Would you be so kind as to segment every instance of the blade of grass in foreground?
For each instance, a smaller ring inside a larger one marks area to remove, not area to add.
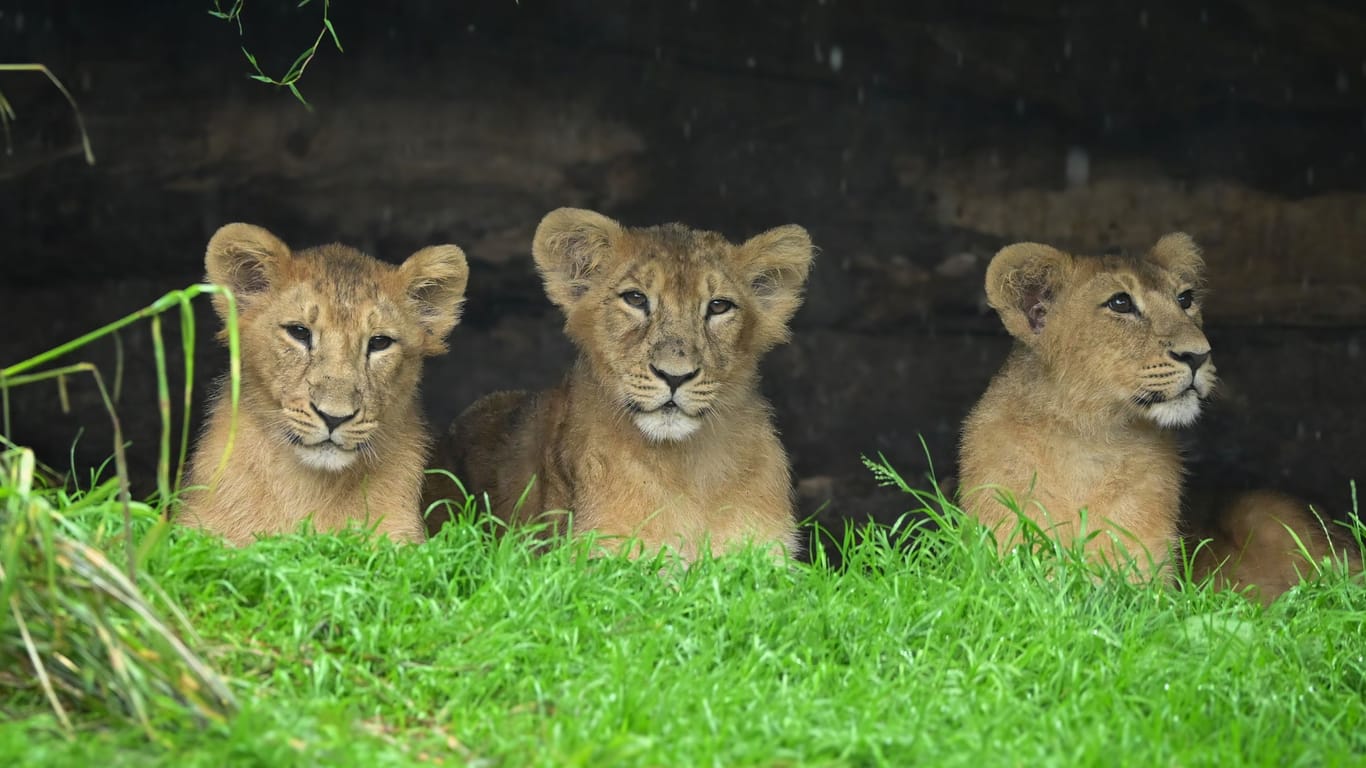
[[[222,722],[236,707],[224,682],[155,611],[138,585],[137,563],[145,560],[162,539],[181,483],[188,447],[189,411],[192,403],[194,322],[190,301],[204,292],[224,295],[228,309],[229,382],[232,418],[235,422],[240,393],[240,356],[234,297],[230,292],[214,285],[198,285],[166,295],[142,309],[72,341],[0,370],[4,432],[9,434],[8,387],[55,380],[63,397],[67,378],[83,373],[91,374],[113,427],[115,482],[91,483],[90,491],[71,493],[36,482],[33,451],[14,446],[0,454],[0,604],[0,687],[18,697],[38,686],[68,739],[74,734],[71,711],[102,712],[110,718],[131,718],[149,738],[161,740],[156,726],[190,715],[196,722]],[[158,410],[162,420],[155,508],[131,500],[124,437],[115,404],[98,369],[87,361],[36,370],[105,337],[143,319],[150,319],[156,368]],[[172,484],[170,395],[160,315],[179,306],[185,365],[184,412],[178,463]],[[101,550],[111,544],[101,522],[92,534],[67,519],[62,511],[103,521],[122,512],[122,538],[126,551],[125,571],[113,565]],[[154,582],[141,578],[166,605],[186,636],[195,637],[183,613]],[[145,530],[142,549],[136,545],[135,530]],[[231,441],[218,467],[220,472],[232,448]]]
[[[0,601],[5,607],[0,627],[0,668],[15,671],[0,674],[0,690],[8,690],[7,697],[20,696],[37,684],[69,738],[74,732],[70,711],[79,710],[134,720],[149,738],[159,739],[157,724],[173,723],[183,712],[200,722],[222,722],[236,707],[226,684],[181,638],[176,629],[162,620],[139,588],[95,546],[71,535],[72,526],[52,505],[61,493],[36,487],[33,481],[33,453],[25,448],[0,453]],[[111,514],[122,504],[109,483],[91,491],[97,497],[84,499],[86,514]],[[136,508],[141,519],[155,519],[155,511],[140,503]]]

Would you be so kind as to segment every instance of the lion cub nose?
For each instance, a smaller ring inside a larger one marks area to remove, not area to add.
[[[315,412],[323,421],[329,432],[335,431],[337,427],[356,416],[355,412],[344,415],[334,415],[324,412],[312,403],[311,406]]]
[[[1169,352],[1169,355],[1175,360],[1179,362],[1183,362],[1189,366],[1193,374],[1209,359],[1210,355],[1209,351],[1199,352],[1187,352]]]
[[[695,369],[689,372],[682,374],[670,374],[652,365],[651,364],[650,369],[653,374],[666,382],[669,386],[671,391],[675,391],[683,384],[697,377],[701,369]]]

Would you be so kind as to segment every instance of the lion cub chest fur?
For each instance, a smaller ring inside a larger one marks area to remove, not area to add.
[[[1003,545],[1015,538],[1018,518],[995,497],[1002,490],[1015,498],[1023,515],[1066,543],[1078,536],[1084,509],[1088,532],[1102,532],[1087,545],[1100,557],[1120,562],[1134,557],[1140,573],[1152,573],[1167,557],[1178,533],[1182,472],[1178,448],[1168,428],[1192,423],[1216,382],[1208,343],[1202,331],[1198,291],[1204,264],[1187,236],[1175,234],[1164,237],[1143,257],[1076,257],[1043,245],[1024,243],[1004,248],[989,265],[986,282],[989,302],[1016,340],[1014,351],[965,421],[960,464],[963,507],[997,531]]]
[[[473,492],[488,492],[495,514],[508,522],[555,521],[557,511],[571,511],[574,531],[635,538],[648,550],[668,547],[686,559],[752,542],[794,552],[797,546],[789,466],[767,403],[758,391],[758,362],[763,353],[788,337],[787,323],[798,306],[813,254],[809,237],[799,226],[778,227],[736,246],[716,234],[673,225],[632,230],[592,211],[562,209],[549,213],[536,232],[533,252],[549,298],[565,312],[567,333],[579,349],[579,357],[559,387],[536,394],[503,391],[482,399],[457,418],[437,449],[437,465],[452,470]],[[426,503],[448,496],[452,489],[441,478],[429,479]],[[428,518],[433,531],[445,521],[440,514]]]
[[[457,321],[467,275],[465,255],[453,245],[423,248],[398,268],[335,244],[294,252],[268,231],[248,224],[229,224],[211,239],[205,259],[209,281],[231,288],[237,300],[242,361],[241,396],[235,426],[226,386],[214,396],[208,423],[192,458],[189,491],[178,520],[243,545],[258,535],[293,532],[307,518],[317,530],[332,531],[354,525],[369,526],[396,540],[419,541],[426,538],[418,504],[429,439],[419,411],[418,389],[423,357],[445,351],[445,338]],[[215,307],[227,323],[227,301],[216,295]]]

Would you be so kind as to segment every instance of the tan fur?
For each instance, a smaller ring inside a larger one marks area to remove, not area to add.
[[[579,349],[579,357],[560,386],[542,393],[502,392],[483,398],[456,419],[438,447],[435,465],[452,470],[474,492],[488,492],[494,512],[509,523],[562,519],[553,511],[572,510],[574,531],[637,537],[649,551],[668,546],[690,561],[706,546],[718,553],[750,540],[794,552],[797,548],[789,466],[765,399],[758,393],[758,361],[765,352],[788,337],[787,323],[798,305],[814,251],[806,231],[796,226],[778,227],[736,246],[719,235],[674,224],[633,230],[590,210],[558,209],[545,217],[536,233],[532,250],[549,298],[564,311],[566,332]],[[451,496],[449,481],[430,475],[426,503]],[[535,483],[520,510],[514,506],[534,476]],[[439,512],[427,520],[434,532],[446,518]],[[673,391],[665,376],[688,377]]]
[[[1212,577],[1215,588],[1245,591],[1264,604],[1269,604],[1314,571],[1327,557],[1356,571],[1361,569],[1360,550],[1354,544],[1342,540],[1337,528],[1327,523],[1305,502],[1277,492],[1261,490],[1240,494],[1229,503],[1218,506],[1212,523],[1206,520],[1193,525],[1188,540],[1194,551],[1192,574],[1197,582]]]
[[[210,419],[192,457],[190,483],[204,488],[188,492],[178,521],[219,534],[235,544],[249,543],[256,535],[295,531],[306,518],[319,531],[332,531],[355,524],[370,525],[395,540],[422,541],[426,536],[418,505],[429,436],[419,411],[418,386],[424,357],[445,352],[445,338],[457,322],[468,273],[464,252],[452,245],[425,247],[396,268],[338,244],[294,252],[267,230],[243,223],[221,227],[209,243],[206,256],[208,281],[229,287],[237,298],[242,360],[241,397],[234,442],[220,476],[220,463],[232,435],[229,396],[225,385],[213,398]],[[215,296],[215,307],[226,323],[227,301]],[[321,416],[348,417],[331,427]]]
[[[1195,244],[1185,234],[1170,234],[1143,257],[1077,257],[1042,244],[1020,243],[1001,250],[989,266],[986,279],[987,298],[1016,342],[1013,352],[965,422],[960,466],[964,508],[995,529],[1003,546],[1015,541],[1017,517],[995,498],[999,490],[1013,495],[1025,516],[1066,543],[1078,536],[1081,510],[1086,510],[1087,531],[1101,531],[1087,547],[1096,556],[1118,562],[1135,557],[1139,575],[1153,574],[1166,561],[1176,537],[1182,478],[1181,460],[1169,428],[1193,421],[1216,379],[1208,357],[1186,358],[1199,364],[1195,369],[1175,355],[1208,355],[1210,347],[1202,331],[1198,290],[1204,265]],[[1124,314],[1106,304],[1116,294],[1127,294],[1138,311]],[[1197,291],[1189,308],[1182,309],[1177,298],[1189,290]]]

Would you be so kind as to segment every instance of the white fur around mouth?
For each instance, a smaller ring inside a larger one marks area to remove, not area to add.
[[[653,411],[636,413],[633,418],[636,425],[649,440],[656,442],[680,441],[687,438],[700,428],[702,422],[699,418],[687,415],[680,407],[661,407]]]
[[[1198,418],[1202,404],[1200,396],[1193,387],[1171,399],[1151,405],[1147,409],[1147,416],[1161,427],[1168,428],[1182,427],[1191,424]]]
[[[349,467],[356,459],[358,452],[344,449],[329,441],[324,442],[310,446],[296,445],[296,451],[302,463],[311,468],[324,471],[337,472]]]

